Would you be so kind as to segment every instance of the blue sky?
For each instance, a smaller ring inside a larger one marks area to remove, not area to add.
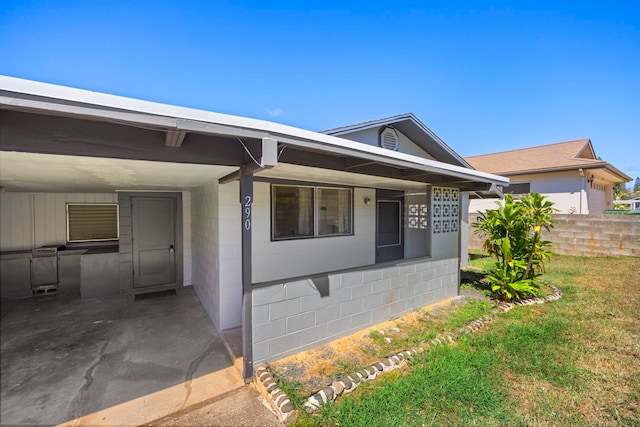
[[[411,111],[461,155],[467,156],[590,137],[598,155],[633,178],[640,176],[640,2],[632,1],[401,1],[386,2],[276,1],[17,1],[5,0],[0,3],[0,74],[155,101],[275,121],[315,131]]]

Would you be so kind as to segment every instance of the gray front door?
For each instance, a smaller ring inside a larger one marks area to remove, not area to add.
[[[139,288],[174,283],[176,279],[175,234],[176,200],[172,197],[132,197],[132,221],[134,284],[134,288]]]
[[[377,200],[376,219],[376,263],[401,259],[405,256],[404,255],[403,220],[404,193],[400,191],[384,190],[377,190],[376,195]]]

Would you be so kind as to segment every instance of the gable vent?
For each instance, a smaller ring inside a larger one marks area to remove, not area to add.
[[[397,151],[399,142],[398,133],[391,127],[385,127],[380,134],[380,146],[387,149]]]

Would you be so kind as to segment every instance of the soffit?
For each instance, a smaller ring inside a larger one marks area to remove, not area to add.
[[[283,163],[279,163],[275,168],[262,170],[256,173],[255,177],[259,179],[281,180],[299,182],[354,186],[355,187],[361,187],[400,190],[423,190],[427,188],[427,184],[419,182],[402,180],[377,176],[360,174],[348,172],[305,166]]]
[[[189,190],[214,181],[236,169],[235,167],[133,160],[14,152],[0,151],[0,185],[5,192],[110,192],[118,190],[139,191],[176,191]]]

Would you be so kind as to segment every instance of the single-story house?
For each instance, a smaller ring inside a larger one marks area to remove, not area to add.
[[[192,285],[217,331],[242,327],[244,376],[249,380],[255,362],[276,360],[458,294],[462,201],[468,192],[488,195],[509,182],[505,177],[475,170],[411,113],[319,133],[270,122],[150,102],[8,77],[0,77],[0,207],[3,298],[30,297],[34,292],[78,292],[85,298],[126,293],[146,293]],[[57,253],[59,274],[50,279],[48,271]],[[30,268],[27,258],[41,266]]]
[[[629,206],[628,210],[636,210],[640,211],[640,197],[637,197],[629,200],[617,200],[616,199],[615,204],[623,205],[627,205]]]
[[[510,178],[511,184],[503,191],[518,195],[527,194],[531,192],[537,192],[545,196],[554,203],[559,212],[565,214],[595,214],[613,208],[614,194],[613,188],[616,184],[628,182],[632,179],[609,163],[598,158],[590,138],[476,156],[466,157],[466,161],[477,170],[498,174]],[[487,200],[472,200],[468,212],[473,213],[495,207],[495,204]]]

